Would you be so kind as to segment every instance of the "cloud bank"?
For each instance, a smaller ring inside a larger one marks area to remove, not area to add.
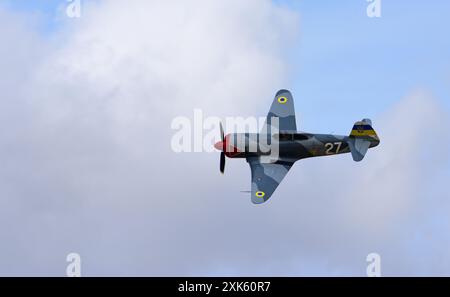
[[[299,161],[269,203],[261,207],[252,206],[248,196],[238,192],[249,188],[250,172],[246,162],[228,161],[226,176],[219,175],[217,154],[174,154],[170,148],[170,123],[174,116],[191,114],[195,107],[215,116],[265,114],[275,90],[288,87],[289,62],[286,54],[297,35],[298,15],[269,1],[199,1],[194,5],[179,1],[164,3],[153,1],[111,1],[85,4],[82,19],[69,23],[51,38],[39,35],[25,16],[0,9],[1,20],[0,77],[2,92],[0,103],[0,233],[3,241],[0,262],[0,275],[65,275],[67,253],[76,252],[81,255],[84,275],[365,275],[365,257],[372,252],[381,253],[384,275],[450,274],[450,242],[444,232],[450,224],[446,210],[450,205],[442,185],[449,175],[447,156],[450,140],[444,128],[449,126],[448,115],[433,96],[425,91],[414,91],[373,122],[382,141],[381,146],[369,152],[366,161],[356,164],[347,156]]]

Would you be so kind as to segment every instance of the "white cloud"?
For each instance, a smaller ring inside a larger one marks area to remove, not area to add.
[[[196,106],[208,113],[218,115],[234,114],[238,110],[253,112],[254,102],[263,97],[269,98],[285,79],[284,46],[292,41],[292,27],[296,27],[296,15],[267,1],[200,1],[196,5],[184,2],[135,1],[126,4],[122,1],[109,1],[83,6],[83,18],[69,21],[68,27],[51,40],[31,40],[25,46],[15,37],[33,35],[33,30],[21,20],[12,17],[4,22],[24,27],[20,33],[2,34],[4,42],[11,44],[11,50],[2,57],[2,61],[10,61],[16,47],[24,50],[45,45],[49,47],[31,66],[20,58],[21,51],[17,51],[17,62],[11,63],[19,72],[28,70],[30,78],[11,83],[13,95],[2,100],[3,107],[15,102],[16,108],[7,114],[15,119],[12,130],[2,142],[6,165],[2,169],[2,176],[6,177],[2,198],[5,214],[2,229],[9,239],[9,246],[18,256],[2,258],[4,273],[58,273],[64,265],[64,252],[80,249],[83,256],[93,255],[96,260],[86,273],[107,273],[111,255],[117,255],[120,263],[130,263],[127,268],[114,267],[110,273],[155,273],[165,265],[168,271],[177,272],[176,262],[166,266],[163,261],[172,257],[161,254],[172,247],[160,244],[164,237],[175,235],[175,226],[186,212],[195,209],[191,204],[203,203],[211,189],[206,183],[192,176],[192,170],[199,162],[208,168],[205,174],[216,173],[216,155],[211,163],[205,163],[203,155],[174,155],[170,150],[170,122],[174,115],[190,115]],[[133,258],[145,251],[161,260],[140,258],[133,262]],[[200,181],[208,187],[198,190]],[[0,76],[9,77],[6,70]],[[16,130],[24,131],[17,137]],[[116,216],[124,219],[116,222]]]

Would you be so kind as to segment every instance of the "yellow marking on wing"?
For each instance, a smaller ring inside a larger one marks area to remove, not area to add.
[[[263,198],[265,195],[265,193],[261,191],[257,191],[255,194],[255,196],[259,198]]]
[[[281,104],[285,104],[288,100],[286,97],[282,96],[283,97],[278,97],[277,101]]]

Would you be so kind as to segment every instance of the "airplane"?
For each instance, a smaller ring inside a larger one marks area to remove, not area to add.
[[[297,160],[314,157],[328,156],[347,153],[351,153],[353,160],[357,162],[361,161],[369,149],[379,145],[380,140],[372,126],[371,119],[364,119],[355,123],[349,136],[326,134],[317,134],[298,132],[297,130],[293,96],[290,91],[282,89],[277,92],[271,106],[264,125],[260,133],[233,133],[225,136],[222,124],[220,123],[221,140],[213,146],[221,152],[220,161],[220,172],[224,173],[226,157],[231,158],[245,158],[251,168],[251,192],[251,201],[255,204],[261,204],[267,202]],[[277,145],[277,154],[273,153],[271,146],[272,142]]]

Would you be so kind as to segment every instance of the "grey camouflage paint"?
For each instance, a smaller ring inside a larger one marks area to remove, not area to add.
[[[251,201],[255,204],[265,203],[273,194],[278,186],[296,161],[307,158],[350,153],[355,161],[361,161],[369,148],[377,146],[380,140],[371,126],[371,120],[365,119],[356,123],[350,136],[346,136],[326,134],[314,134],[297,132],[293,97],[288,90],[280,90],[276,94],[267,117],[266,122],[260,134],[242,133],[235,133],[228,135],[234,152],[224,152],[230,158],[245,158],[251,167]],[[279,154],[275,160],[269,158],[270,152],[264,145],[278,145]],[[274,123],[278,122],[279,130]]]

